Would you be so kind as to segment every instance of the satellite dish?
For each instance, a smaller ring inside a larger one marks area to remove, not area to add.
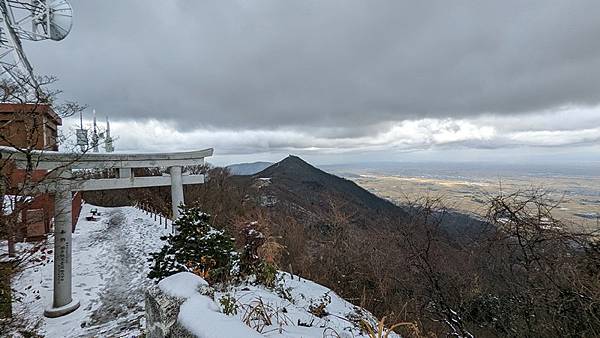
[[[29,62],[23,50],[21,39],[37,41],[49,39],[56,41],[63,40],[71,31],[73,10],[68,0],[0,0],[0,75],[7,74],[22,87],[32,87],[35,93],[40,93],[40,89],[33,72],[33,68]]]
[[[72,8],[70,4],[67,0],[54,0],[48,5],[49,9],[49,36],[51,40],[58,41],[63,40],[69,33],[72,27],[72,18],[73,12]]]

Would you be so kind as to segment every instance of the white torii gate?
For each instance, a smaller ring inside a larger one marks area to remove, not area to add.
[[[72,191],[83,191],[165,186],[171,185],[171,191],[173,218],[178,218],[180,205],[184,204],[183,184],[197,184],[204,183],[204,175],[182,175],[182,166],[203,165],[205,157],[213,156],[213,148],[196,151],[168,153],[109,154],[89,153],[83,154],[42,151],[32,151],[30,162],[36,169],[51,170],[53,178],[40,184],[39,192],[53,192],[55,196],[54,227],[54,284],[52,305],[43,314],[48,317],[59,317],[74,311],[80,306],[79,301],[72,298],[72,220],[71,216],[72,204]],[[119,178],[109,179],[78,179],[72,177],[71,169],[95,169],[115,168],[119,170]],[[26,155],[11,147],[0,147],[1,158],[13,161],[20,167],[25,167],[28,162]],[[134,177],[132,168],[148,168],[150,167],[168,167],[170,176]]]

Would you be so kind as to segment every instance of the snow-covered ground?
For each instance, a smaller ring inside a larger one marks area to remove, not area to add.
[[[44,308],[51,304],[53,269],[51,254],[47,264],[25,270],[12,279],[13,288],[23,293],[14,296],[21,298],[21,302],[15,303],[13,309],[15,315],[28,320],[30,325],[39,325],[38,332],[47,337],[134,337],[139,335],[144,325],[144,291],[151,281],[146,278],[149,268],[148,258],[150,252],[158,251],[164,243],[159,238],[170,231],[142,211],[132,207],[112,208],[97,208],[101,215],[96,221],[86,221],[85,217],[94,206],[85,204],[73,238],[73,297],[81,301],[81,307],[71,314],[58,318],[49,319],[43,316]],[[46,245],[48,249],[53,249],[53,238],[49,237]]]
[[[229,287],[226,291],[215,292],[207,291],[208,284],[200,277],[188,272],[184,272],[163,279],[158,286],[164,292],[174,297],[186,299],[180,309],[178,320],[184,327],[200,338],[252,338],[256,337],[325,338],[369,338],[360,328],[361,319],[368,322],[373,328],[377,328],[377,320],[372,314],[347,302],[326,287],[284,272],[279,272],[277,286],[271,289],[249,283]],[[395,338],[399,336],[392,332],[386,337]]]
[[[330,289],[324,286],[288,273],[280,272],[278,276],[278,281],[275,289],[268,289],[262,286],[250,285],[242,285],[231,287],[228,291],[215,293],[214,299],[222,310],[221,300],[224,296],[229,299],[233,298],[237,304],[237,313],[234,317],[243,322],[249,323],[267,337],[320,338],[324,337],[339,338],[365,338],[370,336],[360,330],[360,321],[363,320],[369,323],[373,328],[377,328],[377,319],[369,312],[346,301]],[[270,325],[265,325],[263,315],[255,316],[250,314],[258,310],[270,316]],[[394,338],[399,337],[392,332],[388,338]]]
[[[21,292],[13,298],[20,298],[20,302],[14,303],[13,310],[16,317],[25,319],[30,327],[44,337],[138,337],[145,327],[144,312],[144,291],[152,282],[146,277],[149,271],[148,253],[159,251],[163,244],[161,237],[170,231],[142,211],[132,207],[112,208],[97,208],[101,215],[96,221],[86,221],[85,217],[94,206],[84,205],[73,239],[73,296],[81,302],[81,307],[71,314],[57,318],[44,318],[43,311],[51,302],[52,278],[53,274],[52,255],[40,251],[35,255],[45,255],[46,264],[27,269],[13,277],[13,288]],[[330,337],[343,338],[368,336],[359,332],[358,325],[361,318],[376,326],[376,320],[370,313],[345,301],[329,289],[313,282],[285,273],[279,273],[277,285],[273,290],[248,283],[216,292],[212,298],[202,295],[192,284],[192,291],[184,296],[190,300],[181,309],[180,318],[193,326],[194,331],[201,337],[219,338],[252,337]],[[222,302],[228,301],[236,310],[226,316]],[[47,249],[53,249],[51,236],[44,244]],[[177,283],[172,289],[181,291],[187,288]],[[247,335],[231,335],[236,332],[247,332]],[[25,248],[28,244],[20,244],[19,249]]]

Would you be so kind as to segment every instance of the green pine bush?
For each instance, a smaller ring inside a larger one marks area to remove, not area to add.
[[[210,282],[220,282],[227,281],[231,276],[233,270],[239,265],[239,254],[235,251],[233,239],[222,230],[215,229],[209,223],[209,215],[194,207],[182,207],[181,215],[173,224],[178,231],[175,235],[171,234],[160,239],[168,241],[159,252],[152,253],[149,261],[153,264],[148,278],[159,280],[179,272],[192,272],[204,278]]]

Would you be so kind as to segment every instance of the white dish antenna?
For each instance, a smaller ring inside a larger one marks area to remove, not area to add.
[[[8,75],[20,85],[28,87],[28,91],[34,90],[34,93],[40,93],[40,89],[33,72],[33,68],[27,59],[22,47],[21,39],[37,41],[50,39],[56,41],[63,40],[71,31],[73,10],[68,0],[0,0],[0,75]]]
[[[48,34],[49,38],[55,41],[63,40],[69,33],[72,27],[72,19],[73,11],[69,2],[65,0],[53,0],[48,7],[48,17],[49,19],[44,27],[43,23],[38,26],[49,28],[44,31]]]

